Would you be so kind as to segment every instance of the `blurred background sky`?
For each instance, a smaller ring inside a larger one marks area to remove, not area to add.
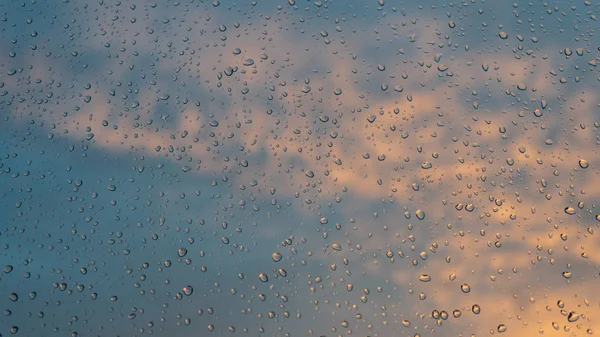
[[[599,228],[598,148],[600,127],[598,1],[313,1],[285,0],[230,1],[4,0],[0,2],[0,306],[0,336],[488,336],[582,336],[600,333]]]

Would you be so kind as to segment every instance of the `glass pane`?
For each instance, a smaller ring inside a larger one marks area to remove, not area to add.
[[[598,334],[600,309],[598,233],[600,222],[599,133],[600,129],[598,3],[591,1],[344,1],[262,0],[250,1],[0,0],[0,310],[0,336],[488,336],[580,336]]]

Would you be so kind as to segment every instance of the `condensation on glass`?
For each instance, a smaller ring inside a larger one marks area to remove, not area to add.
[[[0,336],[490,336],[586,336],[600,333],[599,253],[600,197],[599,179],[600,73],[599,3],[592,1],[355,1],[258,0],[254,1],[3,0],[0,9]]]

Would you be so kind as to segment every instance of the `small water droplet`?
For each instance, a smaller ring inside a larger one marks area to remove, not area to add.
[[[272,259],[274,262],[278,262],[282,260],[282,256],[281,253],[277,252],[274,252],[272,255]]]
[[[192,295],[193,291],[193,287],[188,285],[189,286],[186,286],[182,288],[184,295],[188,296]]]
[[[568,317],[567,316],[568,321],[572,323],[572,322],[576,322],[580,318],[580,314],[579,314],[575,312],[569,312]]]
[[[419,280],[422,282],[430,282],[431,280],[431,276],[427,274],[423,274],[419,276]]]

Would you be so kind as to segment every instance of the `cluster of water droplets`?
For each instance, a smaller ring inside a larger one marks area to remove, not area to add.
[[[550,3],[467,0],[458,2],[326,1],[226,1],[29,0],[0,2],[0,207],[0,306],[0,336],[192,336],[371,336],[592,335],[600,329],[600,308],[597,228],[600,224],[598,163],[600,138],[598,5],[589,0]]]

